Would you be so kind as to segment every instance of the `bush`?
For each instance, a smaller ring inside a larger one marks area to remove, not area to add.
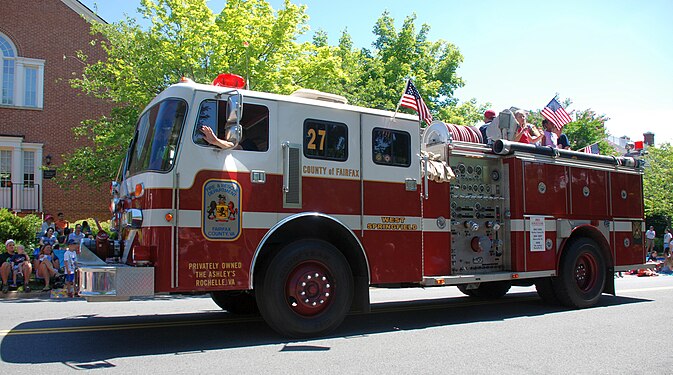
[[[17,216],[8,210],[4,208],[0,210],[0,247],[3,252],[5,251],[4,242],[8,239],[12,239],[18,243],[23,244],[28,249],[34,247],[36,243],[36,234],[39,230],[41,225],[41,220],[38,216],[31,214],[24,217]]]

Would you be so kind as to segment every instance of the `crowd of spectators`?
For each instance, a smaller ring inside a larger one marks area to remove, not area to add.
[[[34,271],[36,281],[44,284],[43,291],[51,290],[54,282],[63,278],[69,297],[75,296],[75,271],[77,267],[77,255],[81,241],[85,238],[94,238],[87,220],[75,225],[73,229],[65,219],[63,213],[58,213],[56,221],[52,215],[47,214],[36,237],[38,246],[30,252],[26,252],[24,245],[15,243],[13,239],[6,239],[5,244],[6,252],[0,255],[0,276],[2,280],[2,292],[7,293],[10,288],[17,288],[22,283],[24,292],[31,292],[29,282]],[[64,249],[62,261],[53,250]]]
[[[646,261],[651,267],[632,271],[633,274],[637,274],[639,276],[656,276],[661,274],[666,275],[673,275],[673,235],[670,229],[666,228],[663,237],[663,257],[660,257],[655,245],[656,232],[653,226],[650,226],[649,230],[645,233],[646,245],[645,245],[647,257]]]

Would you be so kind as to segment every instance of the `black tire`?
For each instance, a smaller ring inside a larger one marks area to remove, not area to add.
[[[556,296],[562,305],[573,308],[584,308],[596,304],[602,294],[606,280],[606,261],[596,242],[587,238],[581,238],[571,243],[563,257],[559,269],[559,275],[551,280]]]
[[[467,295],[484,299],[495,299],[503,297],[507,293],[511,287],[511,283],[507,281],[499,281],[495,282],[485,282],[480,284],[478,288],[474,289],[467,289],[467,284],[458,285],[458,289],[463,293]]]
[[[457,285],[457,288],[464,294],[471,297],[476,297],[476,290],[478,289],[467,289],[467,285],[469,284],[459,284],[461,285]]]
[[[255,294],[260,313],[269,326],[284,336],[301,338],[324,335],[338,327],[350,309],[353,298],[353,276],[348,263],[342,253],[331,244],[320,240],[300,240],[285,246],[273,259],[263,274],[256,278]]]
[[[255,298],[252,294],[246,291],[217,291],[215,292],[211,292],[211,297],[216,304],[221,308],[233,314],[244,315],[259,314]]]
[[[555,293],[554,288],[552,284],[551,278],[546,278],[535,281],[536,290],[539,296],[543,302],[549,305],[553,305],[557,306],[561,304],[561,303]]]

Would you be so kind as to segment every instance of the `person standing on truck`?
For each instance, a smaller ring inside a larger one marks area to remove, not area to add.
[[[479,130],[482,136],[482,139],[484,144],[488,144],[487,129],[488,127],[496,116],[496,112],[490,109],[484,112],[484,119],[483,117],[484,125],[480,126]]]
[[[656,233],[653,226],[650,226],[649,230],[647,231],[646,232],[646,251],[649,255],[654,249],[654,240],[656,236]]]

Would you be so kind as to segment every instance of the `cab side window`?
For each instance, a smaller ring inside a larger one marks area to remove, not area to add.
[[[336,161],[346,161],[348,157],[348,129],[346,124],[321,120],[311,119],[304,120],[303,152],[305,157],[315,159],[322,159]]]
[[[395,130],[380,128],[374,128],[372,132],[372,158],[375,164],[402,167],[406,167],[410,166],[411,160],[411,143],[410,134],[406,132]]]
[[[243,116],[240,122],[243,128],[243,135],[238,147],[235,149],[241,149],[245,151],[254,151],[263,152],[268,150],[269,144],[269,109],[265,106],[256,104],[244,103],[243,110]],[[226,123],[226,101],[207,100],[202,102],[193,135],[193,140],[196,144],[209,147],[214,147],[204,140],[203,134],[200,130],[201,126],[206,126],[210,127],[218,138],[225,139]]]

